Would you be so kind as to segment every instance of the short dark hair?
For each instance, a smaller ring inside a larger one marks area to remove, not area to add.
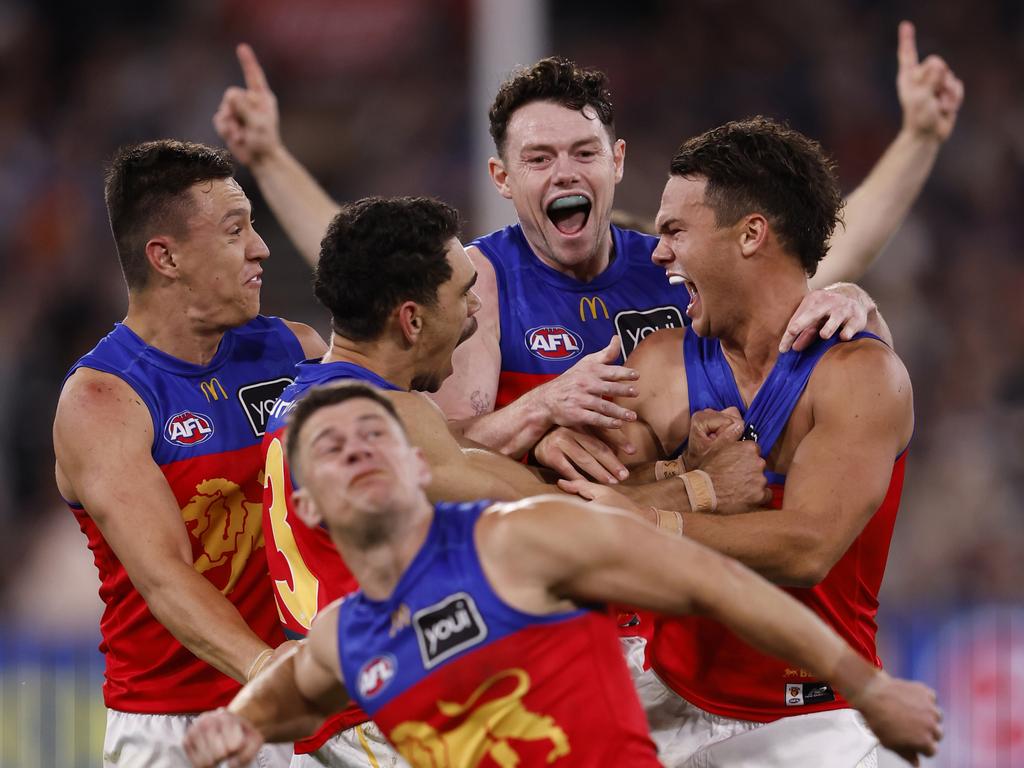
[[[606,128],[611,141],[615,141],[614,112],[607,76],[599,70],[584,68],[565,58],[559,57],[547,57],[530,67],[518,69],[501,85],[489,111],[490,133],[499,155],[503,157],[506,146],[508,123],[513,113],[522,106],[537,101],[550,101],[572,110],[581,111],[588,106],[593,109],[597,117]]]
[[[228,151],[196,143],[165,139],[120,147],[111,159],[106,170],[104,194],[111,228],[128,289],[145,288],[150,271],[144,250],[146,242],[158,227],[179,237],[184,233],[191,202],[186,192],[194,184],[208,180],[230,178],[235,172]]]
[[[684,142],[672,159],[670,171],[671,176],[702,177],[706,179],[705,202],[714,210],[717,227],[730,226],[747,214],[758,210],[767,217],[784,247],[794,252],[809,277],[813,276],[819,262],[827,252],[829,240],[840,218],[843,202],[835,173],[835,166],[818,143],[781,123],[760,116],[728,123]]]
[[[351,379],[309,389],[287,416],[286,455],[290,469],[295,473],[298,462],[299,435],[305,423],[320,409],[358,398],[371,400],[382,406],[405,433],[405,428],[392,402],[377,388],[363,381]]]
[[[459,235],[459,214],[455,209],[436,199],[424,197],[381,198],[372,196],[344,206],[332,221],[322,242],[314,285],[314,294],[331,313],[334,330],[353,341],[369,341],[379,338],[389,315],[400,303],[411,300],[427,306],[436,304],[438,287],[452,277],[452,269],[446,257],[447,242]]]

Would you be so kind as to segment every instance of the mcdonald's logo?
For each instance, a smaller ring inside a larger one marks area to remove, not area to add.
[[[598,296],[592,297],[581,297],[579,305],[579,314],[581,321],[585,321],[585,317],[584,306],[588,308],[592,319],[596,320],[599,305],[605,319],[609,319],[609,315],[607,307],[602,298]]]
[[[222,397],[227,400],[227,394],[218,379],[215,377],[207,381],[201,382],[200,389],[206,398],[207,402],[216,401]]]

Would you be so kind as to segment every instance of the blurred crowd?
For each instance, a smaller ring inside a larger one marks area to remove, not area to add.
[[[50,0],[0,3],[0,404],[0,523],[0,607],[7,616],[95,631],[97,581],[74,521],[54,489],[50,426],[65,369],[125,314],[126,298],[102,200],[102,165],[119,144],[168,136],[219,143],[210,121],[225,86],[241,81],[233,48],[242,39],[253,44],[280,99],[285,142],[338,200],[373,194],[433,194],[463,210],[467,235],[476,235],[471,183],[487,169],[469,156],[469,134],[486,120],[470,102],[470,0],[239,0],[82,4]],[[883,598],[890,608],[1020,600],[1024,595],[1024,504],[1024,399],[1024,264],[1015,227],[1024,193],[1024,6],[1013,0],[950,3],[792,0],[755,6],[737,0],[629,3],[600,0],[553,0],[549,5],[549,50],[602,69],[611,76],[619,134],[627,140],[627,174],[616,196],[620,207],[642,216],[654,214],[669,158],[680,140],[727,120],[759,113],[779,117],[819,140],[836,160],[847,192],[859,182],[899,129],[900,115],[894,83],[896,24],[903,17],[917,22],[920,55],[939,53],[967,86],[958,125],[910,218],[864,282],[888,320],[914,382],[917,424]],[[308,322],[325,332],[325,317],[311,297],[309,272],[264,207],[244,171],[238,176],[255,202],[256,225],[274,255],[263,291],[264,311]]]

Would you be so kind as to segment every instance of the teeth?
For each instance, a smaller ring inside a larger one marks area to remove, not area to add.
[[[588,205],[589,201],[582,195],[573,195],[557,199],[549,205],[549,210],[556,211],[568,208],[573,208]]]
[[[685,278],[679,275],[672,275],[668,277],[668,282],[672,285],[681,285],[685,283]]]

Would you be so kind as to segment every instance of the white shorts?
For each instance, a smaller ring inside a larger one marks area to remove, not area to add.
[[[291,768],[409,768],[408,765],[387,741],[375,723],[368,722],[344,731],[333,736],[317,751],[307,754],[296,754],[292,759]]]
[[[108,709],[103,751],[103,768],[192,768],[192,764],[185,754],[182,745],[186,730],[198,715],[157,715],[129,713]],[[262,748],[249,768],[287,768],[292,756],[292,744],[269,744]]]
[[[667,768],[800,768],[807,765],[816,768],[874,768],[878,765],[877,749],[878,741],[858,712],[850,708],[786,717],[770,723],[753,722],[720,717],[698,708],[669,689],[651,669],[634,679],[660,759]]]

